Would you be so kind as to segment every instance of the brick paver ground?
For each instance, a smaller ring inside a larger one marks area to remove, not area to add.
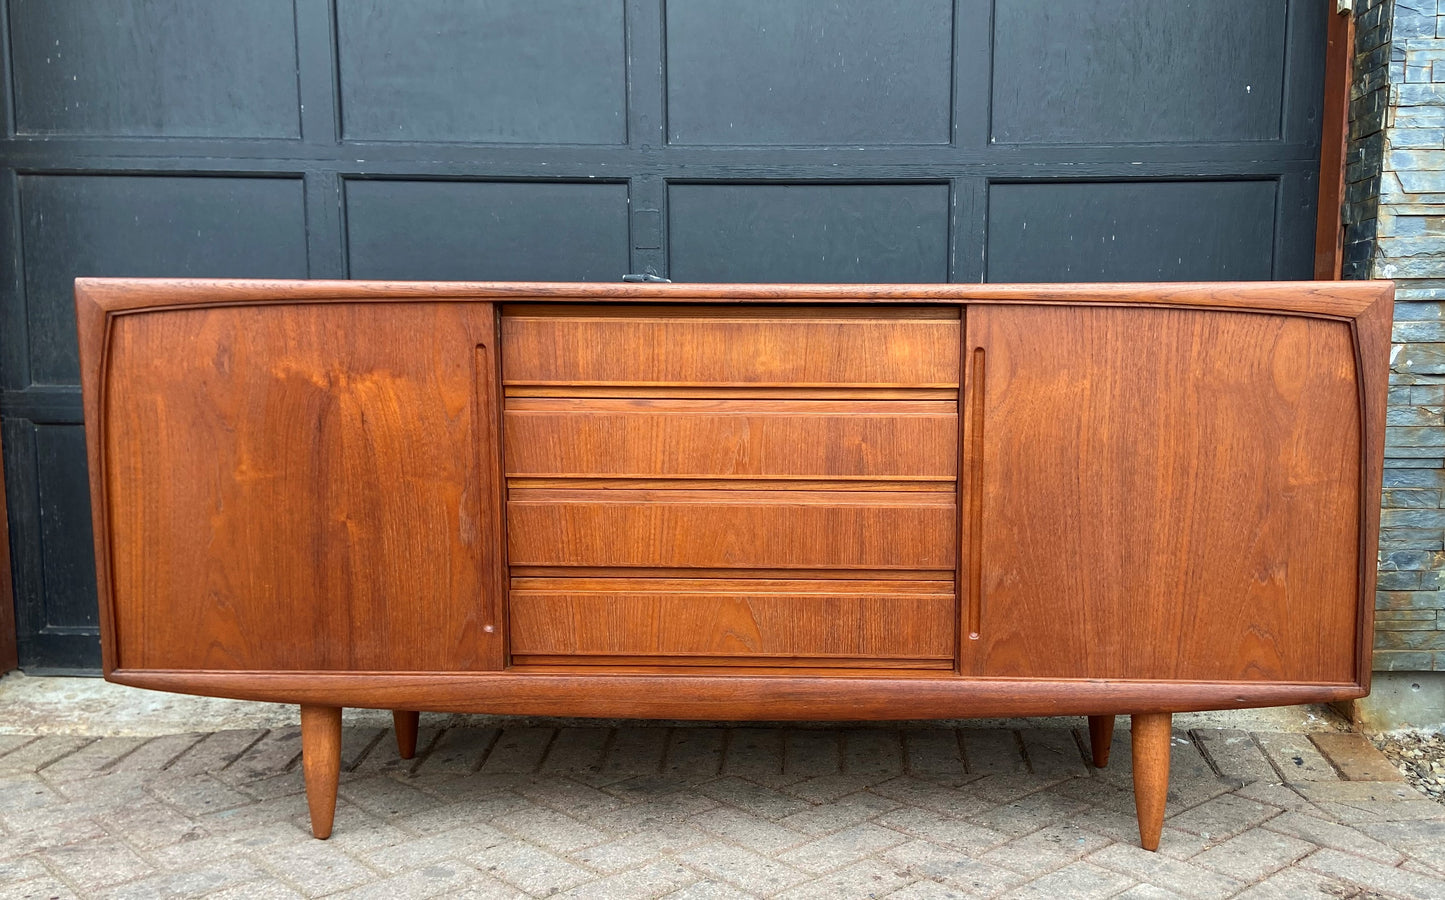
[[[1445,807],[1398,781],[1346,780],[1339,771],[1371,773],[1369,766],[1331,764],[1340,749],[1315,745],[1307,735],[1208,730],[1176,733],[1167,822],[1158,854],[1138,850],[1130,783],[1128,733],[1120,729],[1109,769],[1092,770],[1082,736],[1070,729],[665,727],[465,727],[426,729],[416,761],[399,761],[390,734],[378,729],[347,729],[335,834],[325,843],[308,835],[296,729],[238,731],[145,738],[0,735],[0,898],[408,897],[793,898],[1098,897],[1445,898]]]

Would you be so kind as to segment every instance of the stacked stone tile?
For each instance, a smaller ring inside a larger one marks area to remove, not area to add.
[[[1445,564],[1445,421],[1445,0],[1357,0],[1355,71],[1351,110],[1351,144],[1347,170],[1345,277],[1395,279],[1398,287],[1388,414],[1376,626],[1376,669],[1386,671],[1445,671],[1445,591],[1440,587]]]

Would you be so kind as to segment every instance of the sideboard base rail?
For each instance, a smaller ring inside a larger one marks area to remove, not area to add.
[[[958,677],[878,677],[723,674],[699,674],[373,673],[112,670],[107,678],[134,687],[246,700],[382,709],[490,714],[723,721],[864,721],[1020,716],[1093,715],[1184,712],[1333,702],[1365,696],[1368,691],[1357,684],[1144,681],[1134,680],[1047,680]]]

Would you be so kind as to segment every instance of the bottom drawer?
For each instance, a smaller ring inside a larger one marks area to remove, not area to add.
[[[514,664],[761,665],[952,667],[957,618],[954,586],[951,581],[851,581],[748,579],[515,578],[510,595],[511,650]]]

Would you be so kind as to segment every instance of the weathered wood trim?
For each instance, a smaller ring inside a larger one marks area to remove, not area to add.
[[[1321,154],[1315,247],[1314,277],[1322,281],[1341,279],[1344,246],[1343,207],[1347,151],[1349,140],[1349,108],[1355,26],[1353,14],[1332,14],[1328,26],[1322,124]]]

